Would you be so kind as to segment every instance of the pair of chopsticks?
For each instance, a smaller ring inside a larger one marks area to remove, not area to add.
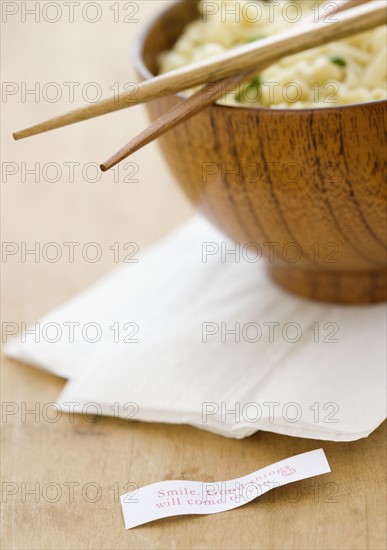
[[[133,153],[200,111],[220,98],[230,86],[246,82],[266,67],[283,57],[293,54],[379,26],[386,22],[386,0],[336,0],[329,9],[321,10],[321,19],[317,23],[312,22],[285,33],[240,46],[212,58],[155,77],[139,84],[135,94],[131,91],[121,94],[119,98],[112,97],[46,121],[15,133],[13,139],[21,139],[129,107],[201,85],[206,85],[205,94],[203,88],[171,109],[155,121],[146,129],[101,165],[101,170],[106,171]],[[335,17],[341,11],[339,19]]]

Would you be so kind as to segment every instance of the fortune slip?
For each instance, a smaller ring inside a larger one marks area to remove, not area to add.
[[[172,480],[155,483],[125,494],[120,497],[126,530],[162,518],[180,515],[199,514],[213,514],[233,509],[248,503],[274,488],[304,479],[331,472],[330,468],[323,449],[319,449],[288,458],[254,472],[243,477],[227,481],[208,483],[204,482],[180,480]]]

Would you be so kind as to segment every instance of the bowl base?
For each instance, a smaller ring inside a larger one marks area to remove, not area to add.
[[[302,269],[273,264],[269,264],[268,269],[271,278],[282,288],[296,295],[313,300],[343,304],[368,304],[387,301],[387,270],[356,272],[331,272]]]

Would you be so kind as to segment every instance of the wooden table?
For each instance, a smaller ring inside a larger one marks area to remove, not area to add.
[[[122,424],[104,417],[94,424],[79,416],[71,423],[66,415],[57,423],[49,422],[44,405],[55,400],[65,381],[25,365],[4,359],[2,371],[2,399],[15,412],[2,420],[2,459],[2,547],[7,549],[242,548],[283,549],[381,549],[386,547],[385,472],[385,426],[380,427],[369,438],[352,443],[323,443],[260,432],[246,440],[230,440],[188,427],[139,423]],[[83,15],[75,10],[72,24],[63,2],[50,3],[62,7],[62,17],[55,23],[47,22],[58,17],[55,6],[40,1],[40,22],[22,12],[22,4],[31,10],[36,2],[3,2],[12,11],[17,3],[19,12],[3,20],[2,78],[8,83],[2,105],[3,215],[3,240],[20,248],[3,263],[3,322],[31,323],[116,266],[109,248],[113,243],[138,242],[142,250],[193,215],[192,209],[175,185],[154,143],[136,155],[138,182],[125,182],[134,166],[115,176],[109,173],[94,183],[97,172],[89,163],[102,161],[145,125],[146,118],[142,107],[16,143],[11,140],[11,132],[69,109],[69,93],[73,85],[75,106],[84,104],[81,90],[89,100],[100,90],[108,96],[117,85],[135,80],[130,61],[131,43],[153,10],[160,9],[160,1],[139,1],[139,12],[133,15],[123,2],[99,2],[101,14],[91,7]],[[125,532],[117,496],[129,481],[141,485],[165,479],[219,480],[237,477],[281,459],[323,445],[333,473],[269,493],[253,503],[228,513],[211,516],[171,518]],[[77,242],[84,243],[98,242],[104,253],[99,263],[89,263],[77,254],[73,263],[63,258],[55,264],[45,260],[42,249],[37,262],[28,254],[22,263],[22,246],[51,243]],[[123,23],[125,16],[139,19],[139,23]],[[40,406],[37,417],[24,412]],[[36,98],[24,93],[36,85]],[[38,181],[28,172],[36,164]],[[60,91],[63,99],[50,103]]]

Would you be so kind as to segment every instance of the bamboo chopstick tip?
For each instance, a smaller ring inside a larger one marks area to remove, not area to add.
[[[100,166],[100,170],[103,172],[105,172],[109,170],[109,167],[104,164],[101,164]]]

